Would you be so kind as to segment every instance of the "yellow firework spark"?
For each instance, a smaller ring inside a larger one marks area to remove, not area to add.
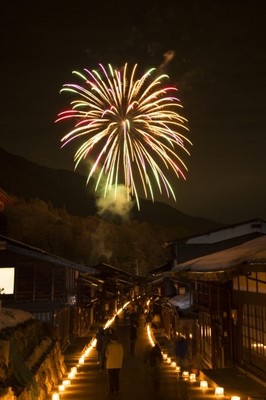
[[[180,132],[189,131],[186,125],[187,121],[178,111],[183,107],[175,96],[177,88],[163,84],[169,76],[165,75],[158,76],[154,67],[137,79],[137,65],[134,65],[130,73],[127,63],[120,69],[115,69],[110,65],[106,68],[100,64],[98,70],[91,70],[84,69],[84,73],[72,72],[83,81],[83,85],[73,84],[65,84],[60,92],[70,92],[75,98],[71,103],[71,109],[60,113],[56,122],[71,119],[75,119],[75,127],[61,139],[63,147],[74,139],[81,138],[82,143],[74,155],[75,167],[83,160],[90,160],[90,168],[87,179],[87,184],[92,177],[96,178],[95,191],[99,188],[100,182],[104,182],[105,193],[122,183],[127,189],[127,198],[135,197],[139,209],[139,200],[138,185],[140,185],[147,199],[150,196],[154,202],[154,184],[158,188],[161,195],[165,191],[168,197],[176,199],[174,191],[167,175],[171,169],[177,177],[185,177],[183,170],[187,170],[186,166],[177,153],[181,149],[189,154],[184,143],[192,144],[185,135]]]

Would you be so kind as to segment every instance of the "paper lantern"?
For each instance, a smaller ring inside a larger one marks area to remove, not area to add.
[[[183,371],[182,374],[183,379],[189,379],[189,371]]]
[[[224,388],[222,387],[216,387],[215,390],[215,395],[224,395]]]
[[[189,376],[190,381],[195,382],[196,380],[196,374],[195,373],[191,373]]]
[[[174,360],[171,364],[171,366],[175,368],[176,366],[176,362]]]
[[[204,389],[208,388],[208,382],[205,380],[201,380],[200,383],[200,388]]]

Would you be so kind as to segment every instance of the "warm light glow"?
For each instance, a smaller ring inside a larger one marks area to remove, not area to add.
[[[84,355],[86,358],[90,353],[93,347],[91,346],[90,346],[85,350]]]
[[[70,380],[75,378],[75,373],[74,372],[70,372],[68,375],[68,377]]]
[[[71,383],[71,382],[68,378],[67,380],[63,380],[63,385],[66,386],[70,385]]]
[[[149,325],[147,325],[147,333],[150,343],[152,346],[152,348],[155,344],[155,343],[152,337],[152,333]]]
[[[164,353],[163,356],[163,360],[167,361],[168,357],[167,354]]]
[[[71,370],[72,373],[75,374],[77,373],[77,367],[72,367]]]
[[[182,376],[184,379],[188,379],[189,377],[189,371],[184,371],[182,372]]]
[[[60,393],[61,392],[64,392],[65,390],[65,386],[63,385],[59,385],[58,389]]]
[[[171,366],[175,368],[176,366],[176,362],[174,361],[172,361]]]
[[[200,388],[204,388],[202,389],[208,388],[208,382],[206,380],[202,380],[201,382],[200,380]]]
[[[224,388],[222,387],[216,387],[215,390],[215,395],[224,395]]]
[[[232,395],[231,400],[240,400],[242,399],[238,396],[233,396]]]
[[[84,361],[84,357],[80,357],[79,362],[79,364],[84,364],[85,360]]]
[[[196,381],[196,374],[195,373],[192,373],[189,375],[190,381]]]
[[[179,372],[181,371],[181,367],[180,366],[176,366],[176,371]]]
[[[58,393],[53,393],[52,396],[52,400],[60,400],[60,397]]]
[[[170,364],[171,364],[171,358],[169,356],[167,359],[167,363]]]

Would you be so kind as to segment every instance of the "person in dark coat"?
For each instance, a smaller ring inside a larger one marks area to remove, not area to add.
[[[107,347],[111,340],[111,336],[112,330],[108,328],[104,330],[103,341],[101,356],[101,359],[100,368],[102,372],[104,370],[106,366],[105,367],[106,361],[106,357],[105,355]]]
[[[151,323],[153,318],[152,314],[149,312],[148,312],[146,316],[145,322],[144,325],[145,327],[146,325]]]
[[[177,363],[181,368],[181,370],[184,369],[186,361],[187,355],[187,341],[185,337],[180,335],[181,336],[178,336],[175,342],[175,347],[174,349]]]
[[[103,343],[103,339],[104,331],[103,327],[99,327],[99,329],[96,335],[96,341],[97,359],[97,364],[101,364],[101,359]]]
[[[136,342],[137,338],[137,323],[136,323],[133,321],[131,321],[130,328],[130,354],[133,355],[134,355]]]

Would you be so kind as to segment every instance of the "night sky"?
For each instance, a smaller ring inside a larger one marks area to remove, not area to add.
[[[58,113],[67,107],[69,100],[59,92],[65,82],[73,82],[72,70],[93,69],[100,63],[120,66],[127,62],[131,64],[138,63],[140,70],[161,66],[166,51],[173,51],[175,56],[164,69],[179,90],[178,95],[184,107],[183,114],[189,121],[189,138],[193,143],[190,157],[183,157],[189,169],[186,181],[178,180],[174,185],[176,189],[177,203],[169,202],[186,214],[208,218],[225,223],[236,223],[255,218],[266,218],[266,186],[265,181],[266,161],[266,134],[265,130],[266,100],[266,28],[263,2],[239,0],[228,1],[128,0],[103,1],[81,0],[11,0],[1,3],[0,22],[1,60],[1,96],[0,147],[41,165],[73,170],[73,147],[60,148],[60,139],[66,132],[65,125],[53,123]]]

